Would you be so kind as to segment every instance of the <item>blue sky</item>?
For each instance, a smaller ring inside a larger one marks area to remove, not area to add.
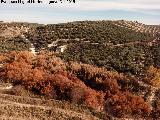
[[[126,20],[130,20],[142,22],[146,24],[160,24],[160,0],[76,0],[76,4],[69,4],[66,2],[63,4],[60,3],[56,4],[49,5],[49,0],[42,0],[43,4],[9,4],[11,0],[6,0],[8,4],[4,4],[0,3],[0,20],[7,21],[19,21],[37,23],[41,23],[45,24],[49,23],[60,23],[73,21],[88,20],[119,20],[123,19]],[[23,1],[26,3],[27,0]]]

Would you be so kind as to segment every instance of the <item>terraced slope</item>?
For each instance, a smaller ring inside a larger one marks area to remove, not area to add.
[[[11,85],[9,84],[0,83],[0,119],[7,120],[68,120],[101,120],[101,118],[99,118],[93,115],[92,114],[87,108],[78,106],[72,105],[66,102],[62,102],[53,100],[49,100],[37,98],[33,98],[25,96],[18,96],[7,94],[5,93],[9,93],[12,89]]]
[[[146,33],[142,33],[136,32],[132,30],[120,27],[115,25],[113,21],[83,21],[81,22],[74,22],[62,24],[57,24],[42,26],[37,27],[35,30],[28,33],[28,39],[32,41],[36,47],[38,49],[47,48],[48,46],[48,44],[52,44],[53,42],[58,41],[54,45],[52,49],[56,48],[58,46],[64,45],[68,45],[74,43],[81,43],[100,44],[105,44],[103,45],[110,44],[115,44],[113,45],[131,42],[140,41],[145,41],[150,39],[151,37],[150,35]],[[49,46],[50,49],[53,46]]]
[[[153,44],[158,44],[160,39],[160,26],[156,25],[147,25],[140,23],[139,23],[136,21],[132,22],[134,21],[126,21],[122,20],[120,21],[115,21],[115,25],[120,27],[136,31],[136,32],[145,33],[150,35],[154,37],[153,38],[149,40],[144,42],[145,41],[139,42],[141,41],[135,42],[130,43],[132,44],[145,44],[151,46],[153,46]]]
[[[142,24],[137,22],[127,21],[110,21],[108,22],[105,21],[97,23],[91,22],[95,26],[99,24],[99,28],[104,31],[103,27],[100,26],[105,26],[105,22],[109,27],[108,26],[109,31],[105,34],[109,33],[112,37],[110,40],[106,39],[111,37],[104,38],[102,43],[100,42],[93,42],[89,41],[79,42],[73,43],[68,45],[68,49],[62,54],[62,58],[68,61],[72,60],[74,61],[78,61],[89,64],[94,64],[98,66],[104,66],[108,69],[113,69],[120,72],[124,72],[134,74],[141,74],[143,70],[147,69],[149,65],[153,65],[158,66],[160,65],[158,61],[159,55],[160,55],[158,51],[159,51],[160,41],[159,43],[160,37],[159,30],[159,26],[147,25]],[[101,41],[101,39],[98,40]]]
[[[114,21],[83,21],[81,22],[76,22],[61,24],[43,25],[24,23],[3,23],[5,22],[0,23],[0,39],[1,45],[0,47],[1,51],[14,50],[29,50],[29,48],[34,48],[34,45],[36,50],[46,49],[55,50],[60,46],[67,45],[74,43],[82,43],[99,44],[110,45],[115,44],[113,45],[120,44],[138,41],[145,41],[150,39],[151,37],[148,33],[144,33],[136,32],[127,28],[114,24]],[[30,41],[26,41],[26,39],[28,40]]]
[[[116,21],[115,24],[116,25],[120,27],[133,30],[137,32],[146,33],[148,33],[154,36],[154,37],[158,34],[160,33],[160,26],[156,25],[147,25],[140,23],[139,23],[136,21],[132,22],[134,21],[126,21],[120,20],[122,21]]]

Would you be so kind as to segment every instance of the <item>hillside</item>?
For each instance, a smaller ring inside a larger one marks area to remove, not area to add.
[[[120,44],[134,42],[139,41],[137,42],[143,41],[147,41],[151,39],[152,37],[153,36],[147,33],[140,33],[133,30],[127,29],[123,27],[121,27],[115,24],[115,22],[120,23],[117,21],[83,21],[81,22],[76,22],[61,24],[43,25],[24,23],[1,23],[0,37],[4,37],[10,39],[18,37],[22,39],[22,41],[24,40],[24,45],[26,41],[23,39],[24,37],[28,39],[38,50],[49,47],[50,48],[53,44],[54,48],[56,45],[54,44],[58,44],[58,46],[62,44],[77,42],[80,43],[84,42],[85,43],[111,45],[111,44],[115,45]],[[6,40],[9,41],[16,41],[14,40]],[[18,43],[13,44],[17,46]]]
[[[22,92],[22,89],[24,89],[24,88],[19,86],[19,88],[13,87],[12,89],[8,89],[5,87],[3,87],[3,91],[2,91],[2,87],[0,87],[0,92],[2,92],[4,93],[0,93],[0,101],[1,105],[0,114],[0,119],[7,120],[51,120],[64,120],[68,119],[73,120],[101,120],[101,119],[93,115],[92,111],[91,111],[84,106],[78,106],[65,102],[57,101],[52,99],[48,100],[43,98],[33,97],[26,96],[28,92],[24,90],[25,94],[23,93],[19,94],[20,96],[10,94],[8,93],[12,93],[13,90],[20,90],[16,92]]]
[[[63,24],[49,25],[44,26],[40,26],[36,28],[35,32],[30,33],[29,36],[31,38],[27,38],[29,39],[35,44],[36,48],[45,48],[49,45],[47,44],[53,44],[53,41],[63,45],[63,44],[70,43],[81,43],[100,44],[105,44],[103,45],[111,44],[115,45],[125,43],[140,41],[146,41],[151,39],[153,37],[152,36],[146,33],[142,33],[136,32],[132,30],[126,29],[122,27],[117,26],[111,21],[83,21],[81,22],[75,22]]]
[[[113,119],[118,120],[129,119],[134,120],[153,119],[157,120],[160,119],[160,58],[160,26],[143,24],[136,21],[128,21],[120,20],[118,21],[80,21],[61,24],[55,24],[43,25],[32,23],[10,23],[0,22],[0,100],[1,106],[0,115],[0,119],[15,119],[23,120],[27,119],[39,120],[43,119],[50,120],[54,119],[63,120],[92,120]]]
[[[159,94],[160,90],[159,88],[160,84],[159,79],[160,70],[151,66],[146,74],[146,78],[140,79],[133,76],[129,76],[125,74],[113,71],[109,71],[104,68],[99,68],[91,65],[85,64],[81,64],[73,62],[65,62],[58,58],[55,53],[42,52],[36,56],[28,52],[12,52],[10,53],[1,55],[1,63],[4,63],[1,67],[0,74],[1,81],[0,86],[0,94],[1,108],[0,117],[4,118],[13,119],[15,118],[20,119],[50,119],[72,119],[93,120],[108,119],[112,118],[117,119],[124,118],[137,119],[148,119],[152,118],[156,119],[160,117],[159,114],[159,102],[160,98]]]
[[[74,22],[62,24],[43,25],[24,23],[1,23],[1,36],[0,34],[1,43],[0,50],[5,52],[9,51],[18,50],[30,50],[34,54],[41,50],[47,50],[59,52],[62,52],[61,58],[68,61],[72,60],[76,61],[80,61],[84,63],[91,64],[99,66],[104,66],[108,69],[134,74],[141,72],[149,66],[154,65],[159,66],[159,26],[146,25],[136,22],[128,21],[90,21]],[[7,33],[9,37],[7,37]]]

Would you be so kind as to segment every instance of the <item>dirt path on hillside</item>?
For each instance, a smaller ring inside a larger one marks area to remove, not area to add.
[[[7,118],[12,116],[13,118],[16,117],[21,117],[21,120],[27,119],[28,118],[32,118],[32,120],[43,120],[41,119],[50,120],[54,119],[57,120],[64,120],[74,118],[78,120],[100,120],[100,119],[85,113],[82,113],[74,111],[67,109],[58,108],[57,106],[55,107],[51,107],[47,106],[39,105],[28,104],[15,102],[7,100],[4,100],[0,98],[0,115],[5,116]]]
[[[10,85],[4,83],[0,83],[0,85],[2,89],[0,89],[0,120],[3,118],[5,118],[2,120],[65,120],[69,119],[68,120],[74,119],[72,120],[102,120],[95,116],[94,116],[87,110],[79,108],[78,106],[76,107],[66,102],[57,101],[52,99],[53,100],[48,100],[44,99],[19,96],[1,93],[1,91],[6,90],[8,91],[10,89],[5,89],[3,88],[8,87]]]

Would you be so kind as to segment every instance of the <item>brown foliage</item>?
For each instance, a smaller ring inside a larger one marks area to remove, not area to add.
[[[4,61],[6,58],[4,55],[0,55],[0,63]]]
[[[35,58],[33,60],[33,57],[29,55],[25,52],[15,53],[17,52],[12,52],[10,56],[10,62],[5,65],[4,68],[4,76],[8,79],[15,84],[20,84],[24,85],[27,89],[32,90],[39,93],[56,99],[72,101],[77,103],[80,101],[85,104],[91,107],[96,108],[102,108],[104,101],[104,94],[96,91],[88,87],[79,79],[74,75],[72,73],[68,73],[65,69],[66,69],[65,63],[60,59],[52,55],[51,57],[49,54],[41,54]]]
[[[103,84],[104,84],[105,91],[110,91],[111,94],[115,94],[119,92],[120,91],[120,87],[115,79],[109,79],[105,80]]]
[[[32,64],[34,57],[34,55],[33,54],[28,52],[29,51],[24,51],[16,52],[15,51],[11,52],[8,56],[10,59],[11,60],[13,61],[11,62],[15,61],[20,62],[24,62],[30,64]]]
[[[85,79],[89,79],[98,77],[101,78],[99,77],[103,78],[122,79],[123,77],[123,75],[118,73],[119,72],[108,71],[104,68],[95,67],[91,65],[87,64],[83,64],[81,63],[79,64],[74,62],[70,62],[70,66],[69,66],[72,72],[78,74],[83,74],[86,76],[83,76],[87,78]]]
[[[154,86],[159,87],[160,85],[160,69],[154,68],[156,67],[151,66],[148,70],[148,75],[146,79],[145,80],[150,84]]]
[[[134,115],[136,114],[140,115],[144,117],[149,116],[151,112],[150,107],[141,97],[137,96],[134,95],[128,92],[123,92],[125,93],[118,92],[120,93],[116,93],[118,94],[111,96],[108,100],[107,98],[106,105],[106,111],[111,114],[117,117],[122,117],[130,115]]]
[[[118,86],[117,81],[123,79],[124,77],[123,75],[116,72],[111,71],[107,71],[105,68],[101,68],[95,67],[91,65],[85,64],[80,64],[73,62],[71,62],[69,68],[72,73],[76,74],[79,79],[83,80],[85,84],[86,84],[92,88],[97,90],[100,91],[104,91],[104,92],[109,89],[114,91],[116,91],[120,89],[119,84]]]
[[[61,71],[65,71],[66,69],[66,65],[60,58],[56,57],[54,53],[50,52],[46,52],[42,51],[37,57],[36,62],[37,63],[35,63],[37,67],[43,67],[43,69],[50,71],[52,73],[58,72]]]
[[[0,72],[6,79],[8,79],[15,84],[19,84],[25,86],[26,89],[31,90],[39,94],[47,96],[47,97],[62,100],[66,100],[75,103],[82,103],[87,105],[98,110],[102,110],[106,99],[107,107],[106,112],[109,112],[116,116],[120,117],[126,114],[136,114],[136,112],[142,115],[147,115],[151,112],[148,106],[141,97],[134,96],[133,94],[127,92],[123,93],[121,91],[121,87],[118,83],[118,80],[125,79],[123,75],[112,71],[108,71],[104,68],[100,68],[85,64],[72,63],[64,63],[61,59],[56,57],[53,53],[47,53],[43,52],[39,55],[35,57],[29,53],[25,52],[13,52],[8,55],[8,63],[5,64],[2,72]]]

